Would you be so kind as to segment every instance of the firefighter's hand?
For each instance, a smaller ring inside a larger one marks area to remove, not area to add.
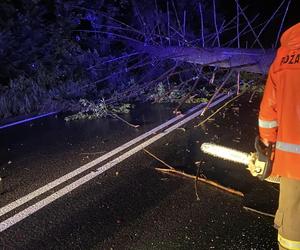
[[[261,138],[258,135],[255,139],[255,143],[254,144],[256,151],[257,155],[258,154],[258,158],[260,158],[259,156],[262,155],[267,155],[268,145],[269,147],[269,141],[265,139]]]
[[[260,138],[261,142],[267,147],[269,146],[269,141],[266,139]]]

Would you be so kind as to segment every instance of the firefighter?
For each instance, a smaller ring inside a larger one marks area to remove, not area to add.
[[[279,206],[276,214],[274,223],[278,231],[278,237],[279,249],[287,249],[300,250],[300,22],[284,32],[281,38],[281,45],[270,68],[259,113],[259,132],[261,140],[267,147],[269,143],[275,143],[275,153],[271,175],[276,176],[280,176],[280,183]]]

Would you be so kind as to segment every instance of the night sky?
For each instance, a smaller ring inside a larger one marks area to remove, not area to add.
[[[250,19],[256,15],[259,14],[257,23],[266,21],[270,17],[283,1],[283,0],[262,1],[244,0],[240,0],[239,3],[243,8],[247,7],[246,12],[247,17]],[[278,13],[278,18],[273,19],[268,26],[266,30],[262,36],[263,43],[268,44],[272,44],[275,39],[276,39],[279,28],[281,24],[281,16],[282,18],[285,11],[285,5],[289,1],[285,0],[283,5]],[[299,14],[300,6],[300,1],[292,0],[284,23],[282,32],[300,21],[300,12]],[[220,5],[219,11],[224,13],[225,18],[229,18],[236,13],[236,5],[234,0],[228,1],[219,1]],[[239,20],[244,21],[242,16]]]

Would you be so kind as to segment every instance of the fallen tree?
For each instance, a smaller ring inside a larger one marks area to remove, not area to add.
[[[274,49],[264,49],[277,46],[282,27],[290,5],[291,0],[283,0],[269,17],[259,18],[259,14],[248,18],[247,7],[241,7],[238,0],[231,0],[236,6],[236,13],[226,21],[223,14],[217,12],[219,2],[213,0],[209,2],[192,0],[188,2],[170,0],[161,2],[156,0],[146,2],[123,0],[118,4],[109,4],[104,1],[97,3],[86,1],[71,1],[67,3],[59,2],[51,4],[52,8],[46,8],[42,2],[37,5],[31,1],[23,3],[21,20],[15,13],[13,7],[8,10],[6,19],[10,20],[10,26],[6,25],[5,18],[0,19],[0,24],[5,28],[0,37],[0,44],[13,44],[0,51],[0,56],[4,56],[9,63],[2,64],[2,71],[6,72],[2,79],[9,79],[5,86],[0,86],[0,117],[36,112],[38,113],[56,110],[80,110],[80,99],[86,99],[98,107],[104,101],[108,106],[135,101],[175,101],[180,103],[206,101],[217,92],[225,90],[231,86],[236,85],[239,93],[240,84],[250,84],[265,76],[275,55]],[[276,18],[281,24],[274,39],[275,44],[265,44],[261,39],[268,27]],[[23,36],[16,40],[14,32],[15,23]],[[49,20],[42,14],[44,9],[56,18]],[[37,15],[39,19],[31,19],[31,15]],[[23,37],[28,37],[25,43]],[[10,48],[20,48],[15,50]]]
[[[200,48],[180,47],[170,46],[166,47],[136,44],[134,49],[140,52],[146,53],[157,59],[162,60],[166,59],[166,58],[181,62],[186,62],[203,66],[210,66],[220,68],[229,69],[233,69],[237,71],[242,71],[261,74],[267,74],[270,66],[275,56],[275,51],[272,49],[267,50],[259,49],[249,49],[227,48]]]

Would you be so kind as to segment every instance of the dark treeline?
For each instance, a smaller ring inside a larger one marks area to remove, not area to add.
[[[53,1],[39,0],[2,0],[0,4],[0,96],[0,118],[27,113],[76,108],[78,99],[84,97],[93,98],[101,96],[106,97],[116,88],[125,88],[131,77],[130,75],[117,75],[97,85],[93,82],[106,76],[108,72],[116,70],[114,64],[109,64],[98,70],[95,66],[116,56],[127,52],[125,42],[112,35],[115,28],[123,26],[115,22],[115,19],[136,27],[143,27],[142,21],[152,26],[156,22],[157,14],[156,10],[162,12],[167,12],[167,6],[165,1],[160,1],[155,7],[155,1],[129,1],[125,0],[113,1],[80,1],[76,0],[64,1],[57,0]],[[197,10],[197,1],[186,3],[177,2],[176,6],[181,17],[184,7],[195,16],[198,11],[192,11],[193,7]],[[199,30],[199,18],[192,22],[189,14],[189,25],[193,26],[195,30]],[[175,16],[171,0],[169,6],[170,18],[175,21]],[[95,31],[102,31],[97,33],[80,32],[76,30]],[[161,20],[162,25],[167,20]]]

